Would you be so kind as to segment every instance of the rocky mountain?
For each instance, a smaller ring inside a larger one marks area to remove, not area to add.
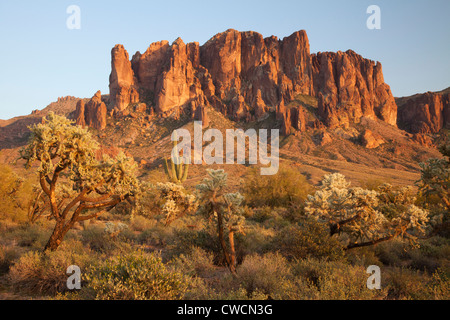
[[[0,122],[0,162],[11,163],[17,159],[19,147],[25,144],[29,135],[28,125],[37,123],[50,111],[66,115],[80,125],[89,128],[101,144],[103,151],[124,150],[139,163],[143,176],[154,169],[162,169],[162,158],[170,154],[170,135],[173,130],[182,127],[192,131],[192,119],[202,120],[204,128],[216,128],[224,132],[229,128],[280,128],[282,135],[280,142],[280,160],[283,165],[298,166],[311,182],[316,183],[328,172],[340,171],[356,184],[372,179],[379,179],[397,184],[413,184],[419,177],[419,162],[440,155],[435,147],[439,142],[438,131],[449,127],[449,90],[395,99],[389,87],[384,81],[381,63],[364,58],[353,51],[311,53],[306,31],[299,31],[281,40],[273,36],[266,38],[255,32],[240,32],[230,29],[215,36],[201,46],[196,42],[186,44],[181,40],[153,42],[144,53],[137,52],[130,58],[123,45],[116,45],[111,52],[111,73],[109,79],[109,94],[95,93],[92,98],[65,97],[32,114]],[[247,169],[245,164],[223,168],[232,175],[242,177]],[[192,183],[204,176],[205,166],[191,166]]]
[[[450,87],[440,92],[427,92],[422,94],[418,94],[408,97],[406,97],[395,99],[398,106],[398,123],[399,127],[409,132],[423,134],[432,133],[436,133],[443,129],[450,129]]]
[[[78,125],[91,127],[95,129],[102,130],[106,127],[106,121],[107,109],[106,105],[102,100],[102,96],[100,91],[97,92],[87,103],[81,99],[77,102],[75,113],[73,116],[76,121]]]
[[[240,32],[230,29],[216,35],[201,46],[196,42],[186,44],[179,38],[170,44],[166,41],[154,43],[142,54],[138,51],[129,61],[129,56],[123,45],[116,45],[111,52],[110,98],[109,109],[113,112],[121,112],[131,104],[142,102],[162,117],[176,116],[183,112],[190,112],[193,116],[198,107],[211,106],[233,120],[247,122],[263,118],[268,112],[276,110],[279,118],[283,120],[284,134],[297,130],[303,131],[306,126],[303,109],[290,110],[284,106],[300,94],[316,97],[318,101],[318,113],[323,123],[329,127],[347,126],[351,123],[359,122],[361,118],[378,119],[395,126],[397,121],[397,106],[389,87],[384,81],[381,64],[364,58],[352,51],[334,53],[330,52],[311,54],[308,37],[305,31],[299,31],[281,40],[273,36],[266,38],[255,32]]]
[[[36,109],[32,111],[32,113],[28,115],[15,117],[7,120],[0,120],[0,149],[13,148],[26,142],[28,138],[29,134],[28,126],[38,123],[50,112],[63,115],[69,116],[75,109],[76,104],[80,101],[87,100],[71,96],[64,97],[58,97],[56,101],[51,103],[45,108],[41,110]]]

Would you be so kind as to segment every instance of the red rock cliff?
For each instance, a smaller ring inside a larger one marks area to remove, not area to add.
[[[422,94],[415,95],[411,97],[399,98],[397,101],[399,107],[398,112],[399,127],[407,131],[414,133],[436,133],[445,128],[450,128],[450,88],[441,92],[429,92]]]
[[[357,122],[363,116],[373,119],[377,118],[395,126],[397,121],[397,107],[389,87],[384,81],[381,64],[364,58],[352,51],[332,53],[328,52],[310,55],[309,39],[305,31],[299,31],[281,40],[274,37],[263,38],[261,34],[254,32],[240,32],[231,29],[216,35],[200,47],[197,42],[185,44],[180,38],[170,44],[166,41],[152,43],[143,55],[138,51],[130,61],[127,53],[122,45],[116,45],[112,51],[112,70],[110,78],[110,102],[109,109],[122,110],[132,103],[140,101],[152,106],[155,112],[163,117],[173,113],[177,114],[180,108],[187,109],[194,115],[197,107],[210,105],[234,120],[249,121],[259,119],[268,111],[276,109],[285,114],[276,116],[283,120],[284,132],[289,133],[292,127],[300,130],[304,129],[303,110],[287,110],[278,106],[291,101],[298,93],[318,97],[318,112],[323,122],[329,126],[347,125],[351,122]]]

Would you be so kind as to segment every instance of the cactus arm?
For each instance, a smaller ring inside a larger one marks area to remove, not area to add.
[[[189,165],[187,162],[184,166],[184,171],[182,176],[180,180],[182,182],[183,182],[187,179],[188,173]]]
[[[165,164],[165,171],[170,180],[172,180],[171,171],[169,170],[169,166],[167,161],[168,160],[164,158]]]

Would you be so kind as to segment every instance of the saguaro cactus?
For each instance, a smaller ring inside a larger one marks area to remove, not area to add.
[[[169,159],[165,159],[165,171],[169,178],[171,182],[180,184],[184,182],[187,178],[189,166],[189,163],[184,163],[183,158],[179,154],[177,146],[177,137],[175,132],[174,134],[174,138],[173,144],[172,155]]]

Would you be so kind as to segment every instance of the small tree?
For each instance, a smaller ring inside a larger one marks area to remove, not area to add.
[[[244,229],[245,220],[241,206],[244,199],[240,193],[225,193],[225,189],[227,185],[227,174],[222,170],[217,170],[209,169],[207,171],[210,178],[205,178],[202,183],[196,186],[197,190],[197,198],[199,205],[198,213],[204,215],[211,222],[216,223],[220,245],[224,254],[225,260],[230,271],[234,276],[236,273],[236,255],[234,237],[234,233],[243,233]],[[228,246],[225,238],[228,232]]]
[[[0,206],[0,218],[3,219],[8,217],[14,221],[22,220],[25,218],[26,204],[30,202],[33,187],[30,180],[22,178],[15,173],[8,165],[0,164]]]
[[[305,208],[306,214],[312,216],[321,221],[328,223],[331,236],[338,234],[345,234],[348,239],[347,249],[372,245],[399,237],[407,238],[414,242],[417,238],[413,233],[423,233],[428,219],[428,212],[419,208],[414,205],[415,198],[411,195],[411,190],[407,188],[395,189],[387,184],[380,187],[380,191],[368,190],[357,187],[351,188],[343,175],[338,173],[325,176],[319,189],[314,195],[309,195]]]
[[[444,157],[440,159],[434,158],[428,160],[427,162],[419,164],[421,168],[421,178],[418,182],[419,190],[425,197],[436,196],[439,198],[446,209],[447,215],[450,211],[450,134],[449,134],[446,142],[440,147],[440,151]]]
[[[26,167],[30,168],[35,161],[39,163],[38,172],[40,186],[48,201],[52,218],[56,220],[55,228],[44,250],[56,250],[66,234],[77,222],[95,218],[106,210],[110,210],[119,203],[132,197],[138,189],[138,182],[135,176],[137,166],[133,159],[128,157],[121,153],[114,159],[104,155],[102,160],[97,160],[95,155],[98,148],[98,144],[87,130],[72,124],[74,123],[64,117],[50,113],[47,118],[43,119],[43,123],[30,127],[31,137],[28,145],[21,150],[21,157],[26,160]]]
[[[430,233],[430,236],[438,233],[444,233],[449,231],[450,219],[450,133],[447,137],[446,141],[439,149],[443,156],[443,158],[434,158],[430,159],[424,163],[420,163],[421,171],[421,179],[415,183],[419,188],[419,193],[423,206],[430,210],[432,218],[430,220],[434,230]]]

